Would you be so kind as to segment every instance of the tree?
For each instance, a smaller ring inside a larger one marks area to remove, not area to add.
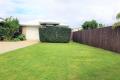
[[[83,29],[93,29],[98,28],[98,22],[97,24],[96,20],[92,20],[90,21],[85,21],[82,26]]]
[[[105,25],[101,23],[99,23],[98,26],[98,28],[102,28],[106,26]]]
[[[2,32],[6,40],[12,40],[12,36],[13,37],[15,32],[19,29],[19,22],[17,18],[10,17],[3,19],[4,20],[0,23],[3,23],[2,30]]]
[[[117,20],[120,19],[120,13],[118,13],[116,17]]]
[[[118,21],[114,23],[112,27],[114,29],[118,28],[119,26],[120,28],[120,21]],[[116,20],[120,20],[120,14],[119,12],[116,16]]]

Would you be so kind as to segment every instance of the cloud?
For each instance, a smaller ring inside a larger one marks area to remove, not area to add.
[[[100,1],[96,0],[29,0],[0,0],[0,16],[2,17],[6,17],[11,16],[18,17],[19,20],[20,18],[20,23],[23,24],[23,23],[34,24],[32,23],[37,24],[41,21],[54,21],[70,25],[71,26],[77,26],[79,27],[84,21],[88,20],[95,19],[100,22],[106,24],[112,24],[115,20],[115,15],[120,11],[120,7],[119,6],[120,0],[98,0]]]

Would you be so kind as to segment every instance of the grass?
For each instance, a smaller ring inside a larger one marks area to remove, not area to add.
[[[0,80],[120,80],[120,55],[113,52],[108,51],[101,49],[96,48],[85,45],[80,44],[76,43],[70,43],[66,44],[60,43],[40,43],[21,49],[20,49],[0,55]]]

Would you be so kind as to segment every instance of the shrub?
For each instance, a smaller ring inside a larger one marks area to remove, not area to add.
[[[3,25],[1,26],[0,27],[0,34],[1,32],[4,36],[6,40],[12,40],[13,37],[15,32],[17,32],[15,31],[19,29],[19,22],[17,18],[9,17],[4,19],[2,19],[4,20],[0,22],[1,24],[0,25]]]
[[[71,29],[67,27],[59,26],[52,26],[50,27],[49,25],[48,27],[42,28],[39,29],[40,36],[40,40],[43,42],[51,42],[58,43],[56,42],[61,43],[65,43],[70,41],[71,31]]]
[[[4,37],[1,33],[0,35],[0,41],[3,41],[4,39]]]

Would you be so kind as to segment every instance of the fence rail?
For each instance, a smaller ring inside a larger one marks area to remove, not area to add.
[[[116,29],[112,30],[114,29],[111,29],[111,27],[104,27],[106,28],[102,28],[90,30],[86,30],[73,32],[73,38],[72,36],[73,40],[73,41],[81,43],[86,44],[97,47],[113,51],[118,52],[120,52],[120,28]]]

